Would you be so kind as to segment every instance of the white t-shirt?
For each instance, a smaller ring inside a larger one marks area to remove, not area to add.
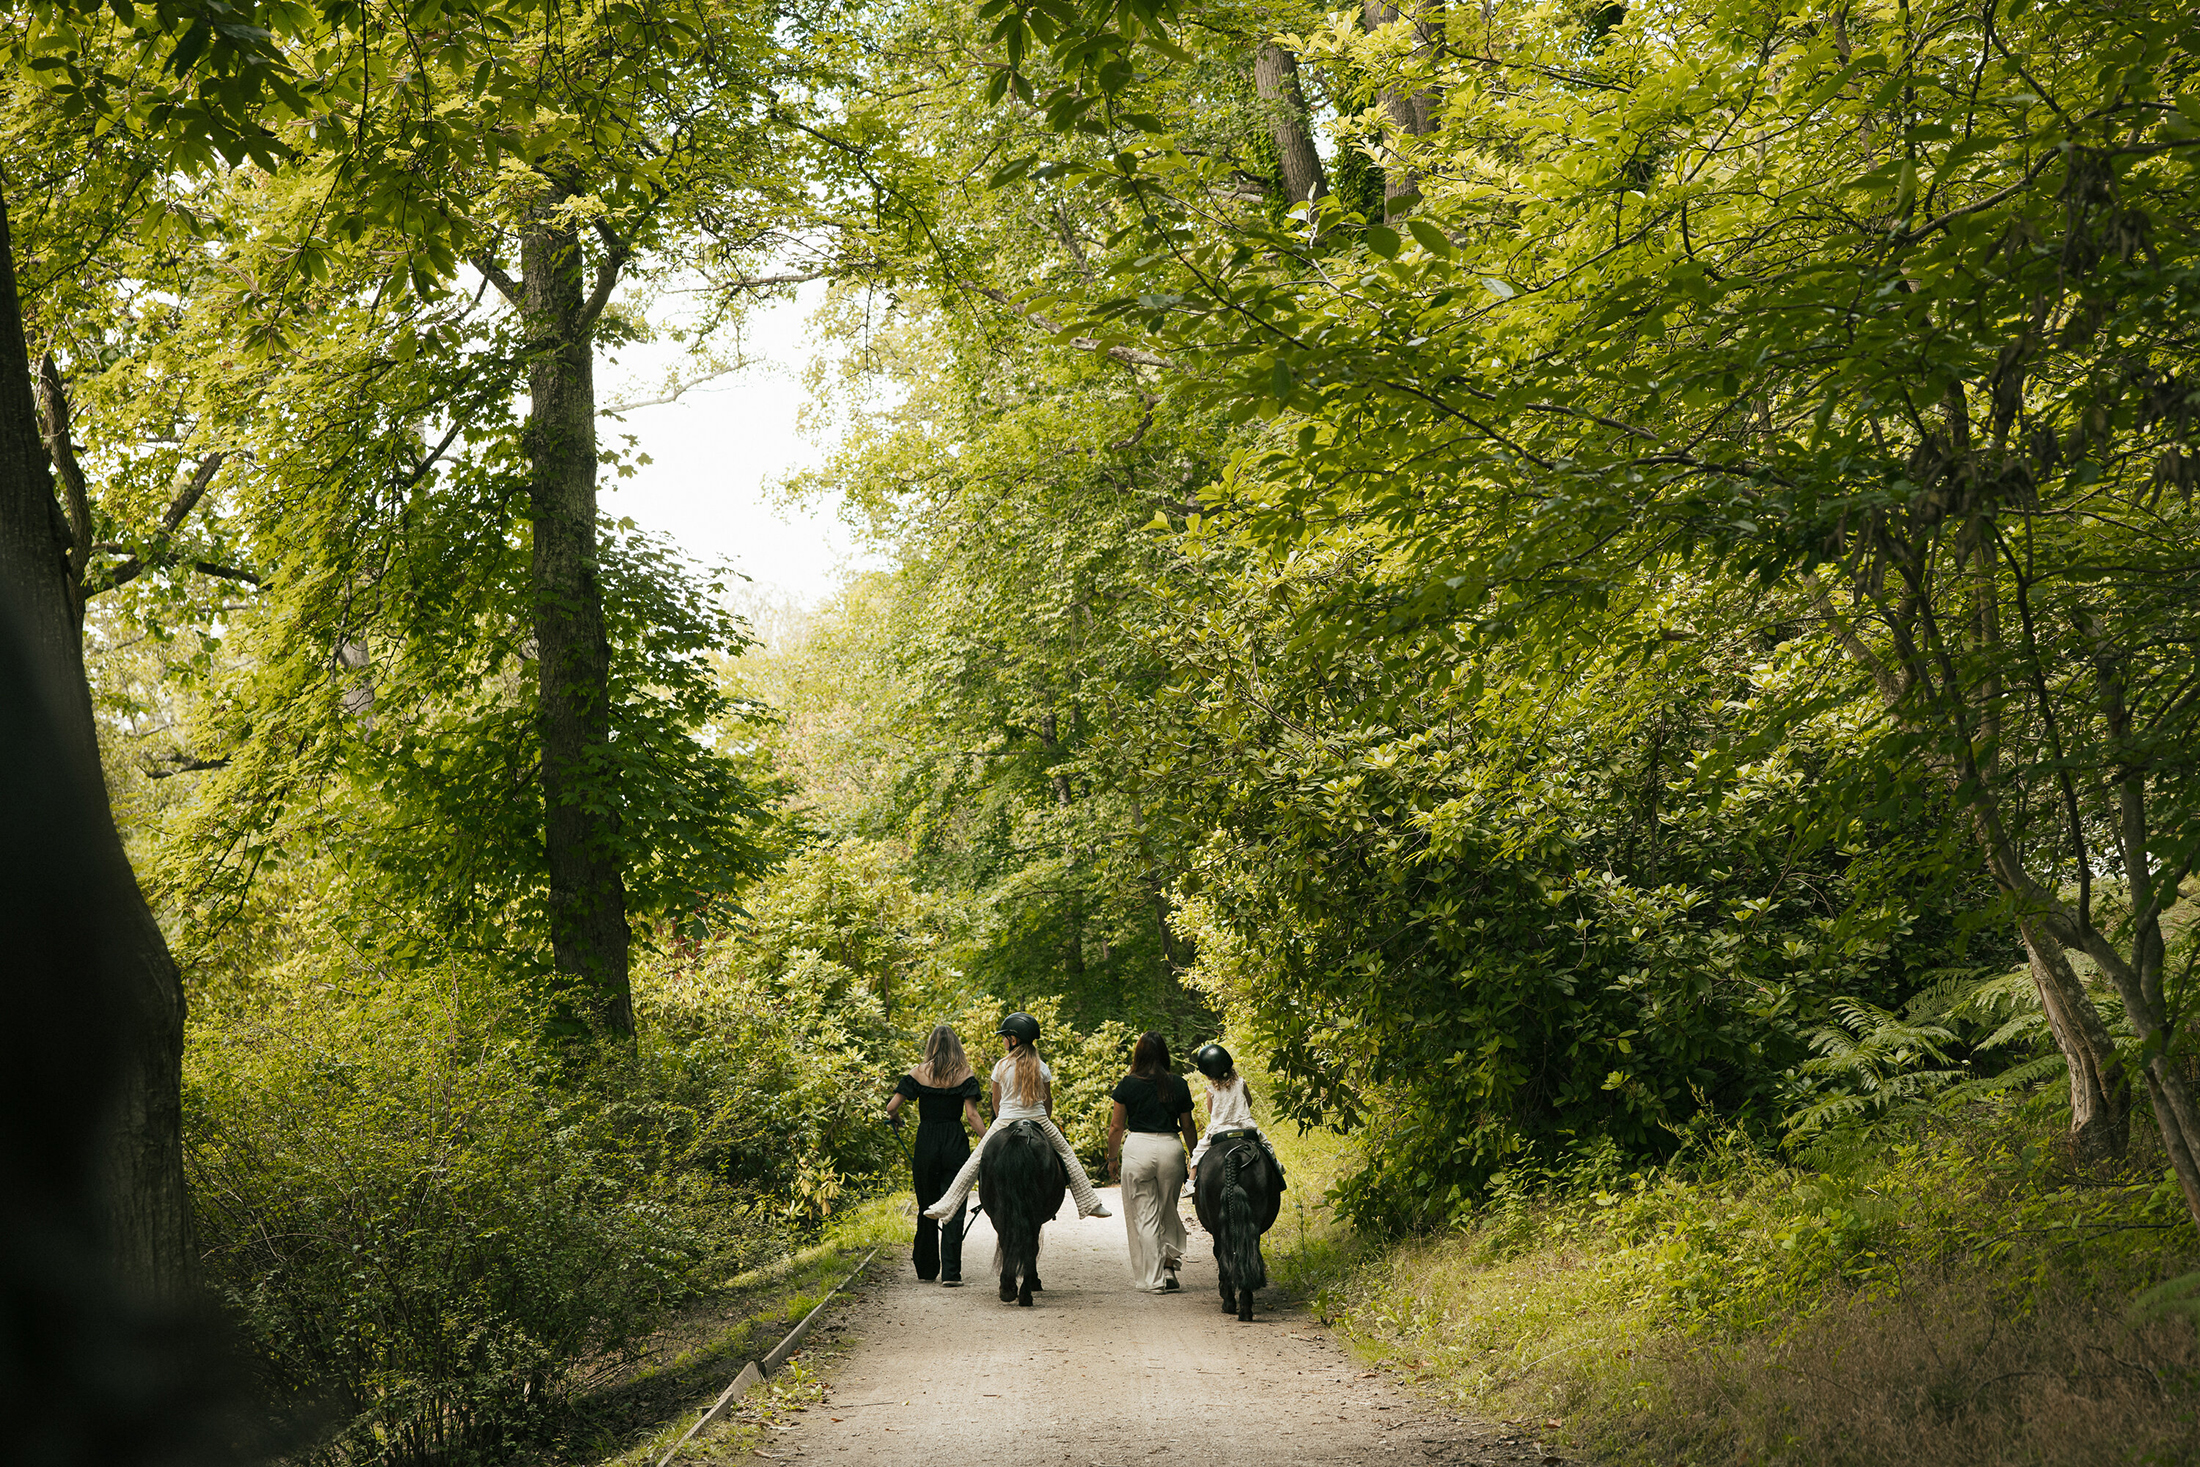
[[[998,1088],[1000,1100],[996,1121],[1042,1118],[1047,1115],[1045,1090],[1026,1103],[1019,1103],[1016,1093],[1016,1059],[1012,1056],[1004,1056],[995,1066],[991,1074],[992,1084]],[[1053,1078],[1051,1070],[1042,1059],[1039,1066],[1041,1077],[1050,1088]]]

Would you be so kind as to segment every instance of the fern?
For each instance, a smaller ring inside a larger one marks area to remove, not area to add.
[[[1902,1017],[1858,999],[1842,998],[1831,1004],[1835,1021],[1808,1036],[1816,1056],[1799,1064],[1796,1071],[1835,1090],[1789,1118],[1790,1137],[1804,1137],[1837,1124],[1883,1121],[1896,1112],[1914,1112],[1935,1094],[1965,1079],[1963,1069],[1951,1067],[1947,1047],[1959,1041],[1957,1033],[1940,1024]]]

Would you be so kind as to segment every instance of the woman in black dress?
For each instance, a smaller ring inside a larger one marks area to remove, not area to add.
[[[913,1167],[918,1213],[913,1259],[920,1280],[939,1279],[943,1286],[960,1287],[961,1253],[966,1213],[961,1206],[943,1223],[922,1214],[943,1195],[971,1152],[970,1136],[984,1134],[985,1126],[976,1104],[981,1088],[955,1032],[945,1024],[935,1027],[927,1040],[924,1063],[900,1077],[885,1110],[898,1128],[898,1111],[905,1101],[915,1100],[921,1117],[915,1140]]]

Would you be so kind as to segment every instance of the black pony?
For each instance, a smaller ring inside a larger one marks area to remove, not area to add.
[[[1065,1168],[1039,1123],[1022,1119],[1001,1128],[986,1140],[981,1155],[979,1182],[985,1211],[990,1218],[997,1238],[996,1265],[1000,1274],[1000,1300],[1030,1307],[1034,1290],[1041,1288],[1036,1271],[1040,1229],[1060,1209],[1068,1188]]]
[[[1256,1131],[1233,1131],[1213,1136],[1194,1183],[1195,1208],[1201,1224],[1212,1239],[1224,1309],[1246,1322],[1253,1320],[1253,1292],[1268,1283],[1259,1239],[1273,1224],[1279,1211],[1283,1188],[1281,1169]]]

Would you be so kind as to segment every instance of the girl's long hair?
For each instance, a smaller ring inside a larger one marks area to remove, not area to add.
[[[933,1029],[927,1039],[923,1064],[911,1074],[919,1084],[934,1088],[953,1088],[969,1078],[973,1072],[958,1036],[951,1027],[941,1023]]]
[[[1221,1077],[1209,1079],[1210,1089],[1216,1091],[1226,1089],[1234,1085],[1241,1087],[1248,1107],[1253,1103],[1250,1089],[1233,1063]]]
[[[1034,1105],[1040,1102],[1045,1082],[1041,1071],[1041,1060],[1034,1045],[1017,1043],[1012,1052],[1014,1067],[1012,1078],[1014,1093],[1013,1102],[1019,1105]]]

